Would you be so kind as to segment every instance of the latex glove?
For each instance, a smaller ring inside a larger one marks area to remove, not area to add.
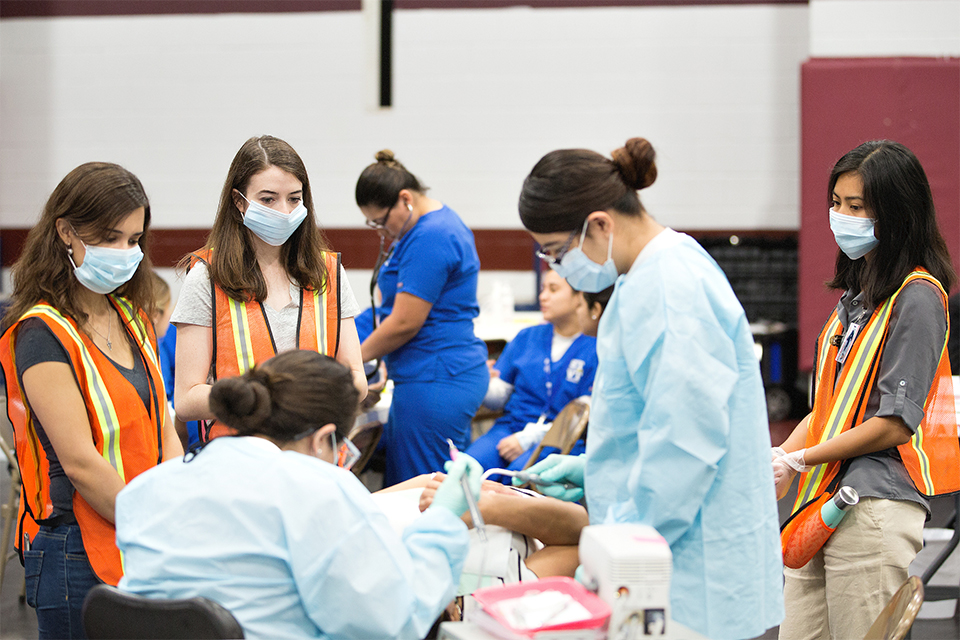
[[[481,477],[484,471],[482,466],[470,456],[461,452],[457,456],[457,461],[447,461],[444,466],[447,475],[436,491],[432,503],[429,508],[443,507],[449,510],[458,518],[468,510],[468,505],[461,482],[461,477],[466,476],[471,492],[476,500],[479,500],[482,481]]]
[[[566,488],[560,485],[548,486],[538,485],[538,489],[545,495],[574,503],[583,497],[583,492],[585,461],[585,455],[574,456],[555,454],[551,454],[547,458],[528,468],[526,472],[539,475],[543,480],[565,482],[577,485],[573,488]],[[523,484],[522,480],[513,477],[512,483],[518,485]]]
[[[785,453],[772,461],[777,499],[781,499],[788,493],[794,477],[799,472],[804,471],[808,471],[812,468],[804,464],[804,460],[805,448],[791,453]]]
[[[772,456],[771,461],[775,460],[787,454],[782,448],[778,447],[772,447],[771,452]]]

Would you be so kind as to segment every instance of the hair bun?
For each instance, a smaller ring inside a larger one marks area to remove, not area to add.
[[[384,149],[379,151],[375,154],[375,158],[377,162],[395,162],[395,155],[390,149]]]
[[[653,184],[657,176],[657,170],[655,162],[655,151],[652,145],[644,138],[630,138],[624,146],[612,152],[611,156],[614,164],[620,173],[625,183],[633,188],[638,190],[646,188]]]
[[[247,377],[224,378],[213,385],[210,395],[210,407],[217,419],[243,434],[258,432],[258,428],[271,414],[271,394],[263,382]]]

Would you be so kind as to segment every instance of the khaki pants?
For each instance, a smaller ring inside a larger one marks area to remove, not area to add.
[[[861,640],[879,614],[908,576],[908,567],[922,547],[922,532],[926,514],[923,506],[912,502],[865,498],[849,511],[825,545],[808,564],[797,570],[785,568],[784,594],[786,614],[779,632],[779,640]]]

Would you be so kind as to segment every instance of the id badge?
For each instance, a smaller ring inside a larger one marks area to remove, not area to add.
[[[848,328],[843,338],[836,358],[836,362],[843,364],[851,349],[862,327],[857,323],[853,323]]]

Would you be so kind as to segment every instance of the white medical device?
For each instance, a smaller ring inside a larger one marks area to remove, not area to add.
[[[651,526],[637,524],[589,525],[583,529],[579,544],[579,559],[588,581],[594,583],[599,597],[611,606],[612,612],[608,628],[608,640],[638,640],[665,636],[670,623],[669,596],[672,567],[672,553],[664,538]]]

